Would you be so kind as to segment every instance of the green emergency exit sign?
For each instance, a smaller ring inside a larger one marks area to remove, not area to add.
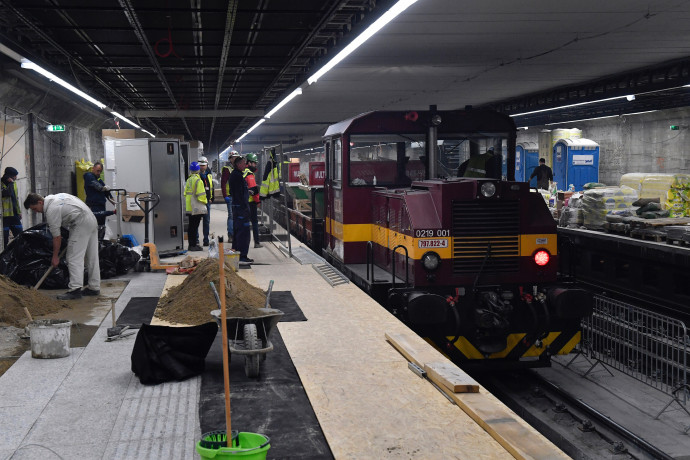
[[[50,132],[64,132],[65,130],[65,125],[47,125],[46,130]]]
[[[678,125],[671,125],[670,128],[670,130],[679,130],[680,128],[680,126]]]

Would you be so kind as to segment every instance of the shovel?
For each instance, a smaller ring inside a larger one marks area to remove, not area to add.
[[[52,264],[46,271],[36,284],[33,286],[32,290],[38,290],[47,277],[51,274],[54,268]],[[26,307],[24,307],[24,312],[29,320],[33,321],[32,316]],[[65,247],[58,256],[60,260],[65,255],[66,249]]]

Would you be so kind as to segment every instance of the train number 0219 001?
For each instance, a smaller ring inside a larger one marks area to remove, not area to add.
[[[415,231],[415,237],[420,238],[446,237],[450,236],[450,229],[419,229]]]

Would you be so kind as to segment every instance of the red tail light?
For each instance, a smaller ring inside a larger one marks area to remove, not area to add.
[[[544,250],[539,250],[533,255],[535,263],[539,266],[544,266],[548,264],[550,260],[550,255],[548,251]]]

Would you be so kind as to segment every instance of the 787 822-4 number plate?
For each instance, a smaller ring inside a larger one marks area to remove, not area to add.
[[[420,239],[418,242],[418,247],[423,249],[432,248],[448,248],[448,239]]]

